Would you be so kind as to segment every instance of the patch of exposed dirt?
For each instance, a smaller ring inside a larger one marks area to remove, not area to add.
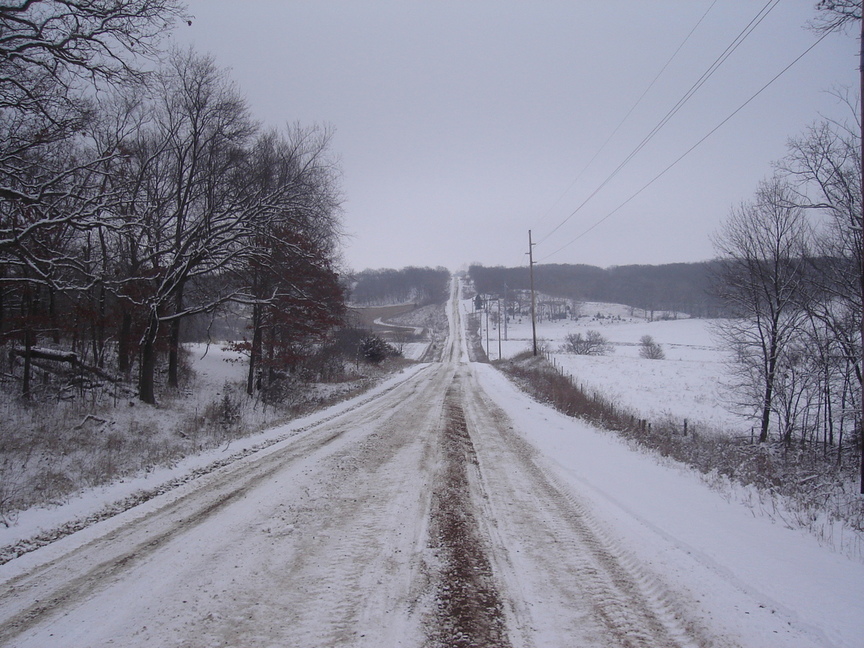
[[[504,647],[509,646],[503,613],[503,604],[492,574],[492,569],[471,501],[468,470],[470,465],[476,465],[477,459],[459,400],[458,387],[453,386],[448,391],[445,407],[445,422],[442,441],[443,469],[439,484],[433,494],[430,527],[430,546],[440,559],[441,571],[436,593],[436,621],[430,632],[430,638],[435,645],[450,648],[474,646]]]

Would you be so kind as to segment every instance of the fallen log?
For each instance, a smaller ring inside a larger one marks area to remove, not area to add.
[[[55,361],[60,362],[66,362],[74,365],[78,364],[78,357],[77,353],[68,351],[63,351],[38,347],[32,347],[29,352],[30,358]],[[17,356],[25,357],[28,354],[26,349],[13,348],[9,351],[10,359],[14,359]]]
[[[69,351],[64,351],[38,347],[32,347],[29,353],[31,359],[36,359],[67,363],[78,369],[98,376],[113,383],[118,383],[122,380],[114,376],[99,367],[85,364],[80,361],[77,353]],[[14,360],[17,357],[26,357],[27,353],[26,349],[14,348],[9,351],[10,360]]]

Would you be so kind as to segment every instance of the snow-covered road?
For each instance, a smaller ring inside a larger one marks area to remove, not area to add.
[[[361,400],[347,411],[128,511],[0,566],[0,645],[25,647],[252,646],[663,646],[853,646],[861,600],[862,566],[812,545],[813,558],[805,566],[821,572],[807,595],[769,591],[772,548],[759,545],[771,532],[745,521],[735,528],[752,536],[754,582],[739,572],[734,555],[710,550],[709,541],[676,525],[714,495],[690,477],[661,466],[601,434],[587,431],[583,446],[571,446],[556,430],[573,422],[527,399],[489,367],[468,362],[455,285],[450,311],[451,332],[441,362],[428,365],[374,399]],[[643,488],[657,487],[657,515],[635,507],[603,479],[612,460],[644,479]],[[783,550],[795,557],[812,546],[798,534],[781,536]],[[679,510],[667,495],[677,489],[695,489],[699,496],[682,495]],[[739,520],[720,506],[703,515]],[[601,470],[583,456],[568,460],[590,447]],[[692,520],[710,536],[720,528]]]

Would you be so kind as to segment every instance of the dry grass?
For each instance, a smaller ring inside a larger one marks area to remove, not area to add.
[[[289,386],[290,397],[279,403],[266,405],[260,400],[247,397],[241,384],[226,384],[200,409],[182,393],[161,395],[159,408],[153,408],[129,399],[115,400],[108,391],[92,398],[68,401],[56,400],[27,405],[0,384],[0,500],[0,524],[14,525],[19,511],[35,506],[60,504],[84,489],[147,473],[158,467],[172,467],[185,457],[228,444],[232,441],[344,400],[367,390],[389,374],[401,370],[408,362],[393,358],[380,367],[363,366],[364,375],[345,383],[321,385],[295,381]]]

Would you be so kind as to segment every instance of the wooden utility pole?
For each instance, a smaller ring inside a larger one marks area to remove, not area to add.
[[[504,340],[507,341],[508,339],[508,330],[507,326],[508,312],[508,303],[509,299],[508,292],[508,287],[506,283],[504,285]]]
[[[859,17],[860,27],[860,48],[859,67],[860,79],[859,83],[861,119],[861,165],[862,173],[861,184],[862,198],[859,207],[861,209],[857,235],[860,239],[864,239],[864,13]],[[862,382],[861,395],[861,406],[859,428],[859,443],[861,447],[860,466],[860,494],[864,495],[864,382]],[[861,324],[862,366],[864,368],[864,247],[859,239],[859,274],[862,303]]]
[[[533,356],[537,357],[537,339],[536,333],[535,298],[534,281],[533,268],[534,264],[533,257],[533,246],[531,229],[528,233],[529,239],[529,271],[530,279],[531,301],[532,342]]]
[[[499,318],[498,327],[498,360],[500,361],[502,358],[502,347],[501,330],[502,326],[501,315],[501,300],[499,294],[497,301],[497,310]]]
[[[484,294],[485,309],[486,331],[486,352],[487,360],[489,360],[489,296]]]

